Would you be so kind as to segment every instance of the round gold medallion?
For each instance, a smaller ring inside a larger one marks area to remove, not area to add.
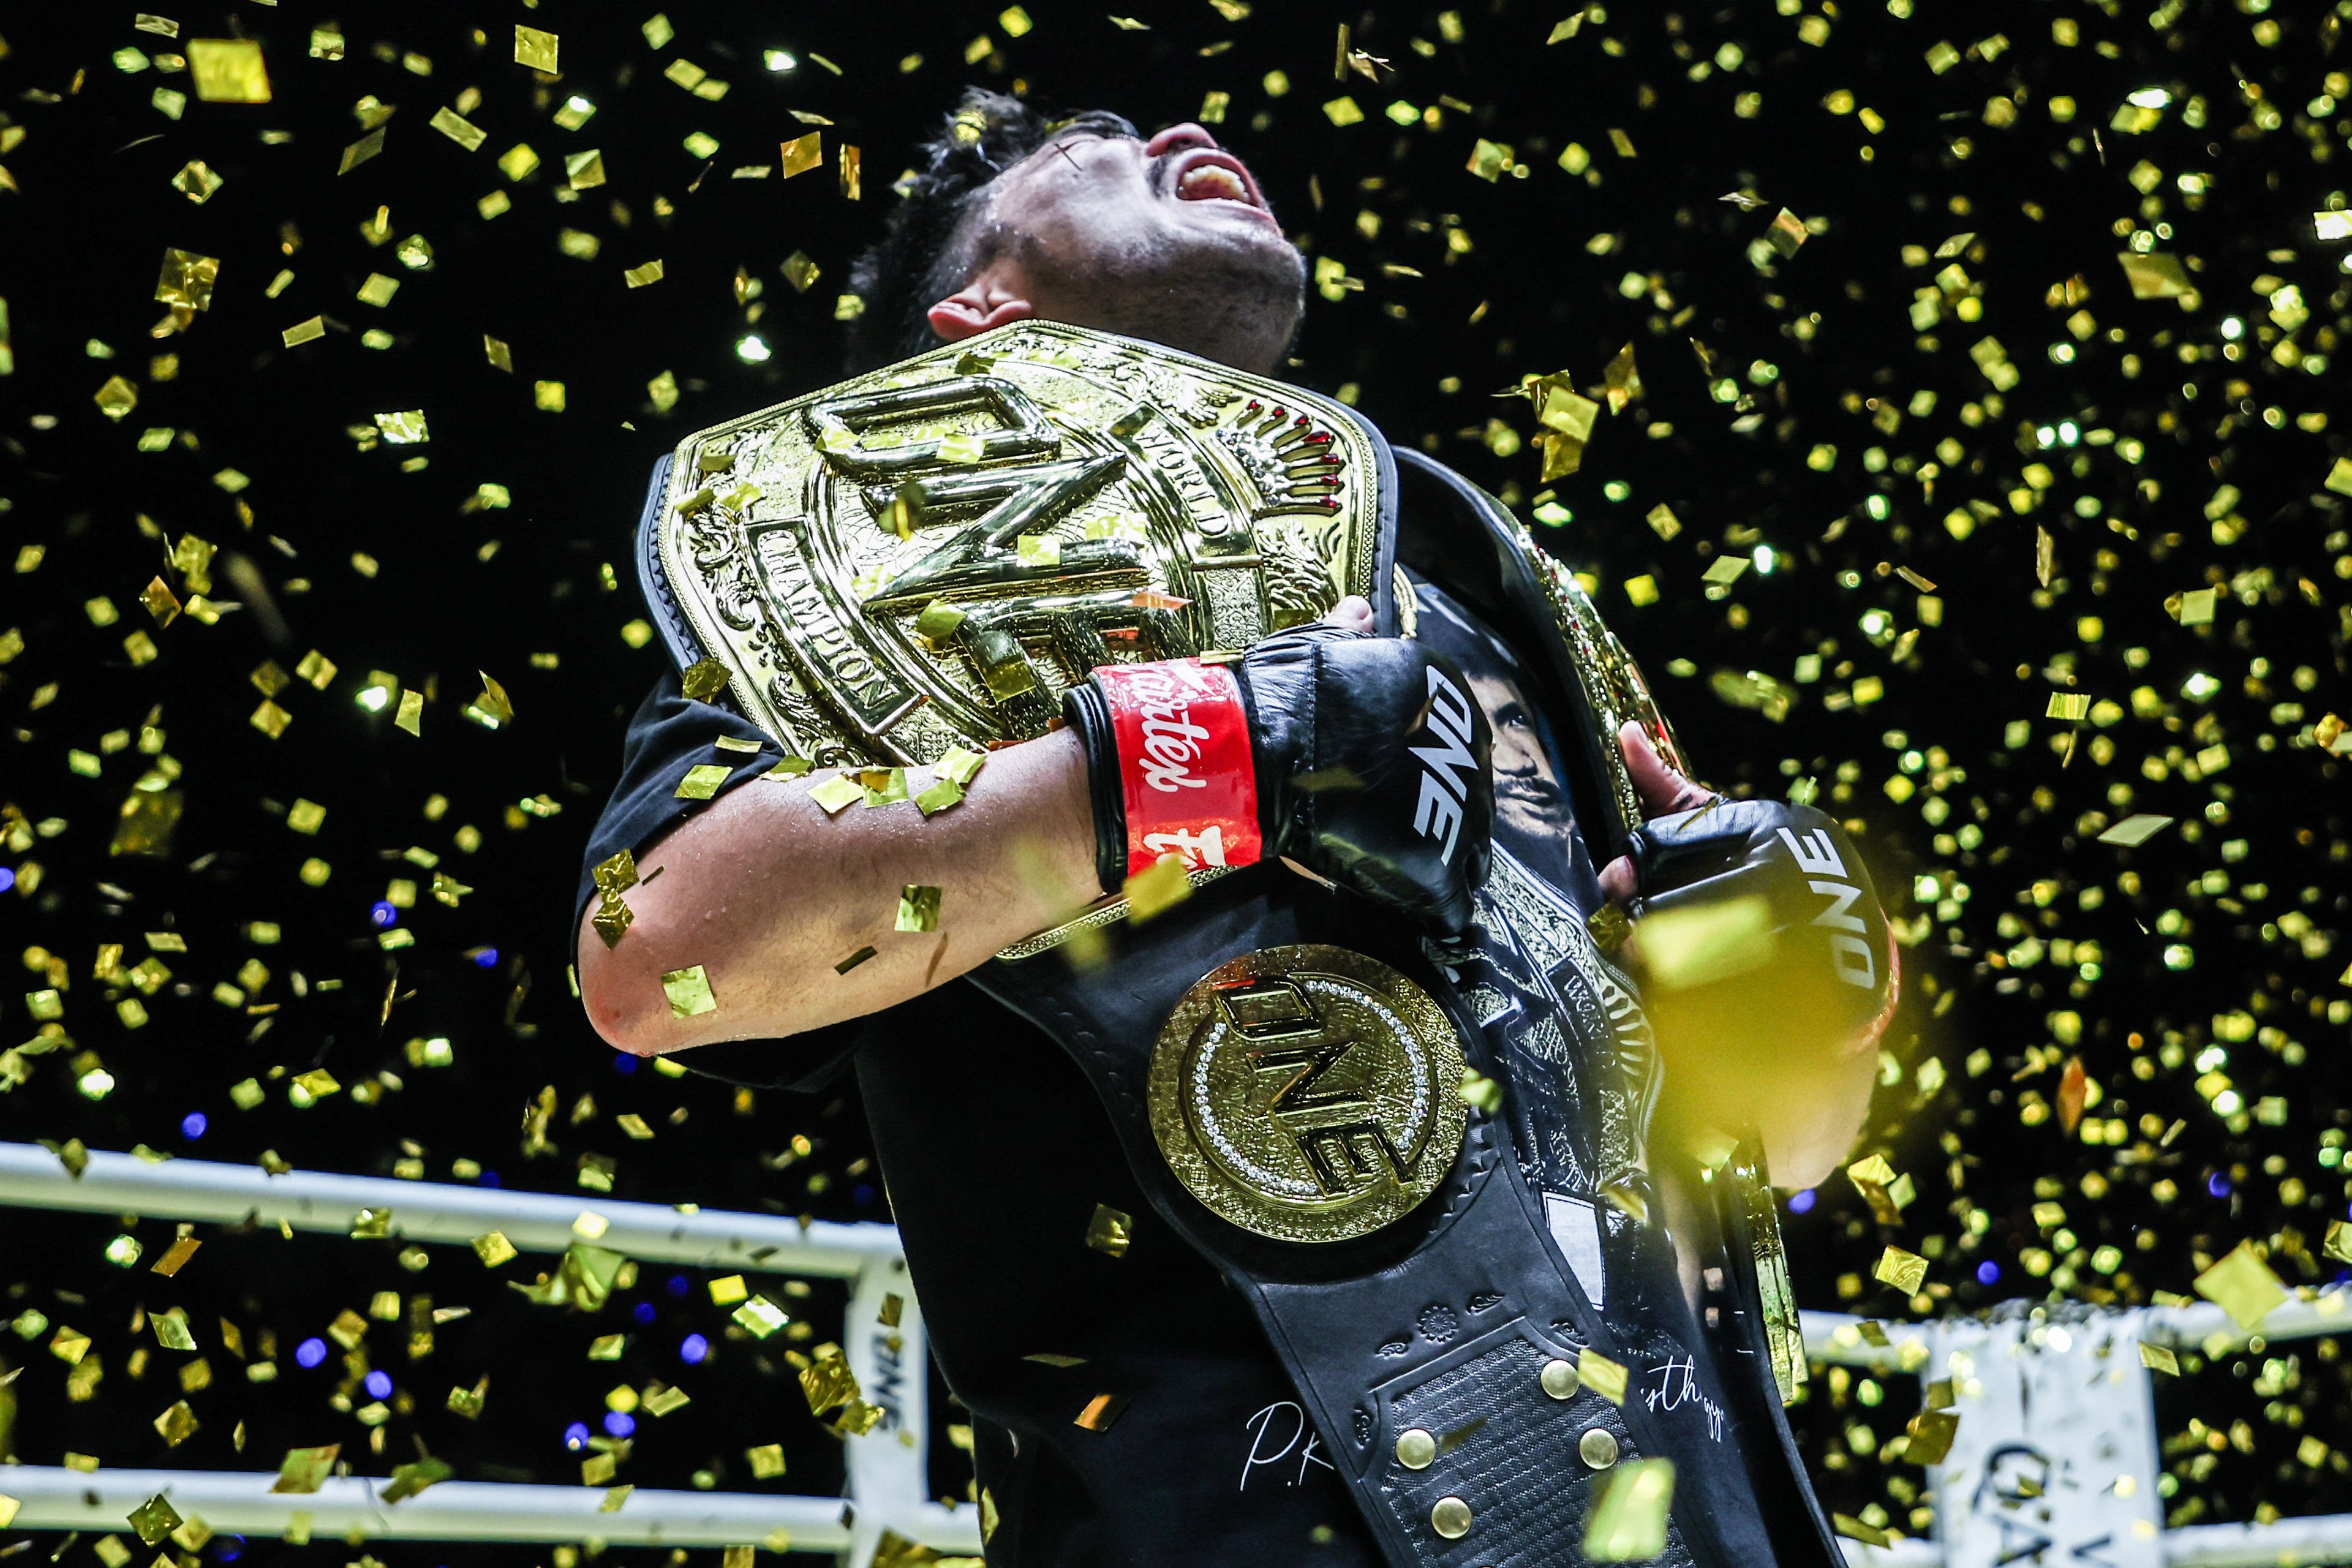
[[[1448,1496],[1439,1500],[1433,1507],[1431,1517],[1432,1526],[1438,1535],[1447,1540],[1458,1540],[1468,1532],[1473,1523],[1472,1510],[1463,1500],[1457,1497]]]
[[[1609,1468],[1619,1458],[1620,1446],[1613,1435],[1602,1427],[1595,1426],[1582,1433],[1579,1445],[1580,1455],[1586,1464],[1595,1470]]]
[[[1576,1363],[1565,1360],[1555,1359],[1547,1363],[1539,1375],[1540,1385],[1547,1395],[1556,1400],[1569,1400],[1580,1391],[1581,1381]]]
[[[1433,1436],[1423,1428],[1408,1428],[1400,1435],[1395,1445],[1395,1454],[1400,1464],[1412,1470],[1424,1469],[1433,1463],[1437,1454],[1437,1443]]]
[[[1458,1092],[1465,1063],[1451,1023],[1434,1001],[1407,976],[1369,957],[1334,946],[1311,944],[1263,949],[1221,965],[1185,993],[1160,1033],[1150,1065],[1149,1107],[1156,1140],[1171,1170],[1192,1195],[1223,1219],[1261,1236],[1291,1242],[1334,1242],[1365,1236],[1402,1217],[1436,1189],[1451,1168],[1465,1135],[1468,1109]]]

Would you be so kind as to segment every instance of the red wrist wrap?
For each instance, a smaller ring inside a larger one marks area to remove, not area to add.
[[[1138,874],[1172,852],[1191,868],[1247,866],[1262,858],[1263,849],[1247,717],[1237,682],[1229,668],[1187,659],[1139,665],[1099,668],[1094,674],[1112,716],[1127,825],[1128,873]]]

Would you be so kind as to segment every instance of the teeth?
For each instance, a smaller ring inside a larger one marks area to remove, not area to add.
[[[1180,182],[1179,196],[1187,200],[1219,199],[1247,201],[1246,189],[1237,175],[1230,170],[1215,165],[1200,165],[1188,172]]]

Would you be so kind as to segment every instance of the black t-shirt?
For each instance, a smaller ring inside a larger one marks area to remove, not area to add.
[[[1655,1173],[1671,1153],[1647,1146],[1648,1113],[1661,1085],[1661,1069],[1633,983],[1591,943],[1583,919],[1602,903],[1596,866],[1575,819],[1558,741],[1514,652],[1443,589],[1416,577],[1417,639],[1455,660],[1490,719],[1496,799],[1495,869],[1478,898],[1491,961],[1461,976],[1506,1068],[1506,1110],[1524,1173],[1544,1201],[1556,1242],[1622,1346],[1635,1352],[1627,1397],[1643,1401],[1676,1468],[1675,1524],[1699,1564],[1768,1564],[1774,1558],[1748,1459],[1771,1442],[1769,1434],[1747,1434],[1679,1276],[1675,1242],[1715,1252],[1709,1215],[1693,1216],[1708,1235],[1672,1237]],[[1633,1223],[1629,1206],[1644,1208],[1652,1223]],[[1524,961],[1506,963],[1505,942]]]
[[[1150,1210],[1086,1079],[1053,1040],[958,982],[865,1020],[790,1038],[698,1047],[679,1058],[692,1068],[755,1086],[817,1087],[852,1058],[937,1363],[973,1420],[977,1470],[1002,1521],[987,1550],[995,1568],[1150,1568],[1207,1562],[1237,1568],[1377,1568],[1382,1559],[1245,1302]],[[1464,664],[1497,731],[1497,847],[1512,924],[1535,930],[1519,995],[1505,981],[1474,986],[1496,1017],[1551,1011],[1558,1026],[1507,1034],[1514,1131],[1530,1182],[1545,1194],[1564,1253],[1629,1345],[1643,1347],[1628,1394],[1649,1403],[1677,1466],[1676,1524],[1699,1563],[1727,1567],[1771,1561],[1737,1421],[1680,1285],[1663,1226],[1634,1225],[1595,1195],[1638,1150],[1653,1085],[1595,1108],[1603,1083],[1636,1079],[1647,1036],[1629,985],[1583,945],[1573,963],[1558,955],[1600,898],[1593,866],[1559,787],[1559,752],[1532,702],[1513,704],[1511,655],[1441,593],[1420,584],[1420,635]],[[697,763],[730,766],[729,788],[773,766],[779,748],[733,709],[688,700],[667,673],[631,723],[620,781],[592,837],[585,867],[630,847],[649,873],[661,860],[656,840],[695,806],[673,797],[677,777]],[[1130,1247],[1118,1258],[1084,1244],[1097,1204],[1132,1216]],[[1109,1392],[1127,1403],[1106,1432],[1075,1425],[1091,1400]],[[717,750],[720,736],[762,742],[759,755]],[[1622,1036],[1632,1071],[1605,1059]],[[574,923],[593,892],[583,867]]]
[[[699,1047],[677,1059],[736,1083],[814,1089],[852,1058],[933,1353],[950,1388],[973,1416],[976,1469],[1002,1521],[986,1551],[994,1568],[1150,1568],[1209,1563],[1234,1568],[1380,1568],[1382,1560],[1249,1309],[1215,1270],[1151,1212],[1081,1070],[1047,1036],[957,982],[869,1018],[786,1039]],[[729,788],[773,766],[781,750],[732,708],[688,700],[667,673],[633,719],[616,788],[590,840],[588,868],[625,847],[641,854],[641,874],[661,863],[656,839],[697,806],[672,797],[677,777],[698,763],[730,765]],[[1130,1245],[1118,1258],[1085,1245],[1097,1204],[1132,1216]],[[1082,1428],[1075,1419],[1103,1392],[1128,1401],[1107,1432]],[[719,736],[763,742],[761,756],[717,750]],[[593,879],[583,871],[573,924],[593,896]],[[1084,1358],[1073,1367],[1031,1358]]]

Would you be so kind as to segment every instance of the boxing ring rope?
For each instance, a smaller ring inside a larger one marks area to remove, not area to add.
[[[894,1226],[826,1222],[299,1171],[276,1177],[248,1166],[93,1152],[79,1179],[40,1145],[0,1143],[0,1205],[229,1224],[250,1222],[348,1237],[363,1211],[390,1212],[386,1233],[411,1241],[460,1246],[494,1228],[523,1252],[557,1253],[583,1238],[640,1261],[847,1279],[852,1289],[841,1342],[866,1395],[887,1413],[874,1432],[846,1440],[847,1498],[635,1489],[611,1512],[604,1488],[445,1481],[394,1504],[381,1500],[379,1478],[330,1479],[314,1494],[271,1493],[276,1473],[0,1468],[0,1496],[16,1500],[14,1530],[124,1531],[129,1511],[158,1493],[217,1532],[317,1537],[745,1547],[788,1537],[791,1552],[827,1552],[866,1568],[885,1531],[950,1554],[980,1552],[977,1510],[942,1506],[928,1498],[925,1340]],[[2136,1347],[2197,1348],[2210,1356],[2249,1342],[2217,1307],[2199,1306],[1880,1325],[1884,1347],[1864,1337],[1862,1319],[1805,1312],[1806,1349],[1815,1359],[1879,1372],[1954,1380],[1961,1418],[1951,1454],[1930,1472],[1940,1539],[1844,1543],[1850,1563],[1878,1568],[1988,1568],[2005,1561],[2237,1568],[2352,1563],[2352,1515],[2163,1530],[2150,1393]],[[2345,1294],[2286,1301],[2258,1326],[2264,1343],[2352,1329]],[[895,1331],[878,1323],[885,1296],[905,1303]],[[2039,1479],[2032,1488],[2009,1485],[2013,1467]]]
[[[866,1399],[886,1410],[879,1426],[845,1442],[848,1498],[635,1489],[608,1513],[604,1488],[445,1481],[393,1505],[379,1500],[379,1479],[331,1479],[317,1494],[271,1494],[276,1473],[77,1470],[28,1466],[0,1468],[0,1495],[18,1500],[16,1529],[125,1531],[127,1511],[158,1492],[217,1531],[280,1535],[298,1525],[322,1537],[652,1544],[670,1546],[757,1545],[785,1531],[791,1551],[833,1552],[865,1568],[886,1531],[946,1553],[980,1553],[979,1510],[929,1500],[926,1463],[927,1353],[920,1316],[893,1226],[799,1221],[780,1216],[301,1171],[274,1177],[256,1167],[181,1159],[152,1163],[127,1154],[92,1151],[79,1177],[69,1177],[57,1154],[37,1144],[0,1143],[0,1205],[274,1226],[349,1237],[364,1209],[389,1215],[384,1233],[408,1241],[461,1246],[495,1228],[520,1252],[554,1254],[583,1239],[642,1262],[845,1279],[852,1287],[840,1342]],[[902,1300],[895,1330],[879,1322],[888,1295]]]

